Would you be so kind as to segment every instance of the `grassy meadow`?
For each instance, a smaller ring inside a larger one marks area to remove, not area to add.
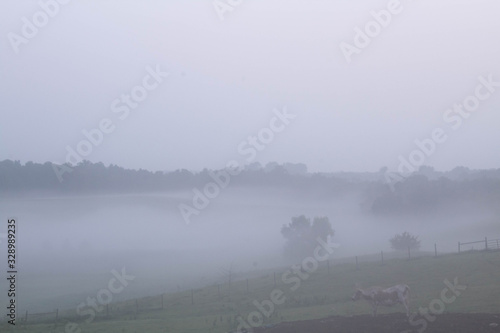
[[[416,312],[421,307],[428,307],[431,301],[440,298],[441,292],[446,287],[445,280],[452,282],[457,278],[458,284],[468,286],[451,304],[446,304],[445,312],[500,312],[500,251],[471,251],[466,253],[419,257],[412,259],[391,259],[380,262],[360,262],[358,270],[353,263],[330,265],[329,272],[326,262],[321,262],[317,270],[300,278],[300,286],[295,290],[290,289],[295,283],[285,283],[282,279],[283,274],[291,268],[283,267],[268,271],[263,271],[248,277],[240,275],[231,282],[218,285],[208,285],[203,288],[143,298],[110,304],[107,310],[103,307],[92,322],[84,323],[89,316],[78,316],[75,309],[59,312],[57,323],[54,315],[48,315],[44,318],[30,318],[25,324],[22,320],[23,314],[19,314],[15,331],[31,332],[65,332],[65,326],[70,321],[75,323],[75,329],[66,332],[138,332],[220,333],[235,330],[238,317],[247,319],[249,314],[258,310],[253,301],[261,302],[270,299],[271,292],[275,289],[282,290],[286,302],[276,305],[269,318],[265,317],[264,325],[286,321],[320,318],[335,315],[347,316],[370,313],[371,307],[364,301],[352,302],[351,297],[357,284],[366,287],[372,285],[388,286],[398,283],[407,283],[411,289],[411,311]],[[392,308],[380,308],[379,313],[404,312],[403,307],[399,305]],[[0,331],[5,332],[14,331],[10,325],[6,325],[4,319]]]

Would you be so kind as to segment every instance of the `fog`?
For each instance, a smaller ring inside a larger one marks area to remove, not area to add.
[[[499,2],[483,0],[401,1],[401,10],[364,46],[347,56],[343,42],[356,45],[357,31],[375,18],[372,11],[388,10],[388,1],[292,0],[246,1],[221,15],[211,1],[75,1],[58,5],[38,28],[31,23],[44,9],[35,1],[3,1],[0,5],[1,34],[0,91],[0,221],[15,217],[18,225],[19,298],[22,309],[38,312],[74,307],[108,283],[113,270],[124,269],[136,279],[114,301],[188,289],[226,281],[228,274],[251,274],[288,267],[294,262],[284,255],[286,240],[281,231],[295,216],[328,217],[335,235],[329,240],[339,245],[330,259],[352,261],[352,257],[384,252],[405,256],[391,249],[389,239],[405,230],[421,239],[421,253],[455,253],[458,241],[472,241],[499,236],[498,175],[468,176],[499,171],[500,157],[498,150],[500,90]],[[208,206],[186,220],[178,207],[193,204],[194,188],[203,187],[203,171],[230,169],[236,164],[247,171],[254,162],[263,165],[255,186],[249,181],[223,187]],[[397,188],[395,199],[386,193],[391,185],[379,178],[378,169],[409,177],[425,165],[433,169],[432,187],[414,197]],[[282,178],[296,185],[268,185],[270,170],[261,171],[271,164],[295,163],[308,168],[297,178]],[[435,189],[458,196],[460,200],[431,203],[424,200]],[[403,206],[402,212],[374,212],[375,198],[390,199],[383,209]],[[330,178],[347,180],[346,189],[337,189],[346,184],[327,183]],[[404,210],[408,202],[421,210]],[[465,170],[466,176],[452,177]],[[7,229],[0,225],[0,236]]]
[[[400,12],[392,16],[391,23],[348,61],[340,46],[342,42],[354,45],[356,27],[362,28],[373,19],[370,12],[386,9],[388,1],[302,1],[283,0],[246,2],[224,14],[222,21],[210,1],[177,1],[108,1],[104,4],[91,1],[75,1],[61,6],[59,12],[25,44],[5,37],[0,45],[2,57],[1,112],[8,121],[0,124],[2,143],[1,156],[12,160],[63,163],[68,161],[68,149],[77,150],[78,143],[86,138],[81,132],[97,128],[102,119],[109,118],[115,127],[85,158],[89,161],[152,170],[220,168],[237,156],[240,142],[269,124],[273,109],[286,107],[297,119],[255,158],[263,163],[272,161],[306,163],[311,171],[375,171],[384,165],[396,170],[399,155],[407,156],[415,147],[414,140],[428,138],[434,128],[447,126],[449,138],[425,163],[441,170],[449,170],[459,165],[475,168],[496,168],[500,161],[496,154],[481,154],[482,150],[495,150],[500,116],[496,110],[500,94],[494,93],[466,118],[458,131],[448,129],[455,121],[443,119],[445,112],[474,92],[479,76],[493,75],[498,82],[500,49],[496,41],[500,25],[495,14],[500,5],[494,1],[433,1],[401,2]],[[36,2],[7,1],[1,4],[2,35],[15,34],[22,37],[23,17],[30,18],[41,9]],[[148,66],[168,75],[133,108],[115,101],[143,82]]]
[[[238,274],[264,271],[268,269],[283,269],[293,263],[283,256],[285,241],[280,232],[282,225],[289,223],[292,216],[328,216],[335,232],[333,240],[339,246],[331,258],[340,262],[346,258],[391,251],[389,240],[395,234],[405,230],[418,235],[422,242],[421,251],[433,252],[435,242],[440,252],[455,252],[458,241],[484,239],[485,235],[498,233],[498,216],[494,212],[462,207],[452,207],[435,214],[380,217],[361,211],[360,206],[362,197],[361,193],[350,193],[334,197],[310,198],[307,194],[275,189],[260,190],[228,187],[190,224],[185,224],[178,209],[178,204],[191,200],[190,192],[163,192],[124,194],[110,194],[50,196],[31,195],[3,198],[0,209],[11,213],[18,221],[19,260],[22,264],[21,281],[25,281],[21,290],[23,305],[34,311],[45,311],[55,307],[68,308],[76,307],[83,296],[108,282],[111,269],[119,270],[123,267],[137,279],[117,300],[182,290],[227,281],[228,269],[237,278]]]

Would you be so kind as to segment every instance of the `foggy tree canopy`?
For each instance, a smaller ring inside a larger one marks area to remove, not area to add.
[[[500,169],[482,170],[473,170],[463,167],[457,167],[447,172],[440,172],[424,165],[416,172],[392,184],[388,185],[384,167],[379,172],[349,173],[345,172],[331,173],[308,173],[306,165],[287,163],[282,165],[272,162],[265,166],[255,163],[244,168],[238,175],[231,178],[231,186],[262,188],[272,187],[294,192],[300,195],[314,196],[319,199],[326,199],[351,193],[361,193],[360,209],[372,214],[384,215],[389,214],[414,213],[423,214],[462,202],[469,204],[476,203],[485,207],[497,207],[500,200]],[[65,165],[55,167],[64,170],[60,182],[54,170],[55,166],[49,162],[42,164],[28,162],[23,165],[18,161],[5,160],[0,162],[0,192],[17,191],[82,192],[90,191],[105,192],[116,192],[120,191],[135,192],[141,191],[190,190],[195,187],[201,188],[208,183],[214,181],[211,170],[205,169],[199,172],[194,172],[183,169],[169,172],[125,169],[115,165],[106,166],[102,163],[94,163],[84,161],[75,166]]]
[[[418,250],[420,247],[420,241],[417,236],[411,234],[405,231],[401,234],[398,234],[394,236],[394,237],[390,239],[391,247],[392,249],[397,250],[404,250],[411,249]]]
[[[328,217],[316,217],[312,220],[303,215],[296,217],[292,217],[292,221],[288,224],[282,226],[281,233],[286,240],[285,249],[285,256],[291,259],[303,258],[305,256],[311,255],[318,244],[317,239],[320,238],[327,243],[329,237],[333,237],[334,231],[329,221]]]

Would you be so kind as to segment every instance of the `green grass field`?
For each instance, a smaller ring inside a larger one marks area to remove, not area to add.
[[[274,286],[274,271],[262,272],[261,276],[248,279],[248,293],[246,277],[232,283],[230,287],[226,284],[220,286],[220,290],[214,285],[195,290],[193,294],[194,305],[192,304],[191,291],[163,295],[164,310],[161,309],[161,296],[129,301],[111,304],[108,316],[103,309],[91,323],[84,323],[84,319],[89,318],[76,315],[76,310],[60,312],[57,324],[53,318],[46,323],[28,319],[28,323],[18,322],[16,331],[31,332],[64,332],[66,323],[70,320],[77,323],[82,332],[183,332],[187,333],[228,332],[236,328],[238,317],[244,318],[257,309],[253,302],[268,300],[273,289],[280,289],[286,298],[285,303],[276,306],[270,318],[265,318],[265,324],[305,319],[312,319],[335,315],[342,315],[346,316],[370,313],[371,307],[364,301],[352,302],[351,297],[354,291],[356,283],[366,287],[372,285],[388,286],[398,283],[407,283],[411,289],[411,309],[414,313],[421,307],[428,307],[431,301],[440,298],[441,292],[446,286],[444,281],[458,279],[459,284],[468,286],[453,303],[446,305],[445,312],[500,312],[500,251],[490,252],[479,251],[459,254],[442,255],[436,258],[430,256],[411,259],[396,259],[386,260],[382,266],[379,262],[362,262],[357,271],[354,264],[331,265],[329,274],[325,263],[321,263],[319,268],[308,277],[301,280],[300,286],[295,291],[291,290],[292,283],[285,284],[280,277],[288,268],[276,269],[276,286]],[[391,308],[380,308],[379,313],[404,312],[402,305]],[[3,322],[0,326],[0,332],[15,331]],[[136,311],[137,304],[140,310]]]

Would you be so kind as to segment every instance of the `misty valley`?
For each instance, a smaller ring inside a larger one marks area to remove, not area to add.
[[[187,223],[179,209],[182,204],[191,204],[194,196],[208,183],[215,183],[209,170],[198,173],[183,171],[164,173],[130,170],[86,162],[75,167],[62,184],[55,179],[50,165],[4,161],[0,163],[2,178],[1,211],[8,211],[16,218],[18,226],[19,296],[21,312],[43,313],[54,309],[88,311],[87,296],[106,286],[111,278],[123,269],[124,273],[134,277],[120,293],[112,294],[112,303],[227,283],[229,271],[235,281],[247,279],[277,268],[286,269],[313,251],[298,251],[295,257],[286,255],[286,239],[282,229],[295,218],[303,216],[311,220],[325,218],[333,231],[330,236],[324,234],[325,239],[338,245],[330,256],[331,264],[352,262],[355,256],[368,256],[383,252],[386,258],[405,258],[407,252],[393,250],[389,241],[394,235],[407,231],[417,236],[420,241],[419,255],[433,254],[436,246],[440,254],[457,252],[457,243],[499,237],[500,172],[459,168],[444,174],[427,167],[395,184],[393,192],[385,181],[383,170],[377,173],[345,173],[329,174],[307,173],[305,166],[289,164],[247,168],[232,178],[229,185],[220,189],[217,195]]]
[[[492,0],[347,1],[337,0],[82,1],[40,0],[32,1],[0,1],[1,36],[0,118],[0,332],[105,333],[492,333],[500,330],[500,156],[498,152],[500,113],[500,46],[498,42],[500,2]]]

